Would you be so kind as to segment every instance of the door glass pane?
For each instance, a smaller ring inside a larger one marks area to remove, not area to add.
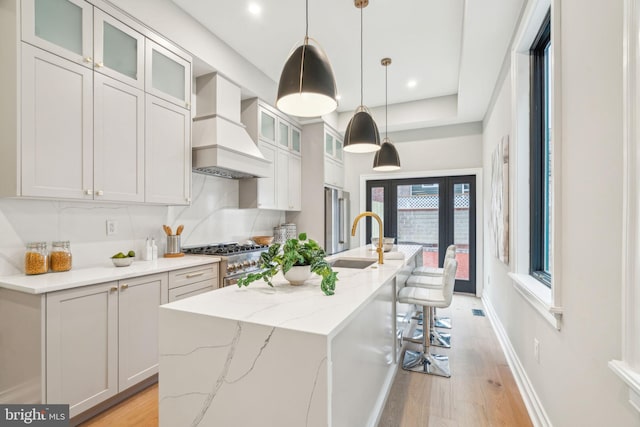
[[[261,128],[260,132],[262,137],[266,139],[271,141],[275,141],[275,118],[271,116],[264,112],[261,112]]]
[[[105,66],[133,79],[137,79],[137,69],[138,47],[137,39],[122,31],[106,22],[104,22],[104,44],[103,48],[104,56],[103,61]]]
[[[152,84],[154,88],[174,97],[181,100],[185,100],[185,70],[184,66],[155,50],[152,55]]]
[[[385,219],[384,216],[384,187],[372,187],[370,196],[371,200],[371,211],[379,215],[384,224]],[[379,227],[376,221],[372,219],[371,226],[371,237],[374,238],[379,237]]]
[[[79,55],[82,55],[82,9],[78,6],[66,0],[35,0],[35,35],[41,38],[64,48]]]
[[[333,137],[329,134],[325,134],[325,153],[331,156],[335,155],[334,154],[334,148]]]
[[[456,275],[456,279],[469,280],[469,253],[470,221],[470,183],[462,183],[460,184],[454,184],[454,198],[453,202],[454,222],[454,243],[456,246],[456,259],[458,262],[458,266]]]
[[[299,131],[295,129],[292,128],[291,137],[291,142],[292,150],[299,153],[301,150],[300,141],[301,135]]]
[[[342,160],[343,158],[343,142],[339,140],[336,140],[335,149],[335,156],[337,159]]]
[[[285,123],[280,122],[279,125],[279,136],[278,138],[279,144],[280,146],[288,148],[289,144],[289,126]]]
[[[423,246],[423,265],[431,267],[438,267],[439,257],[439,237],[440,205],[439,184],[421,184],[397,185],[397,242],[407,244],[418,244]]]

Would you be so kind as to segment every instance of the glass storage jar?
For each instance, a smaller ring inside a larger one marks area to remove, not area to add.
[[[70,248],[70,241],[56,241],[52,243],[51,252],[49,256],[50,260],[50,270],[54,272],[58,272],[67,271],[71,269],[72,265],[72,256]]]
[[[25,274],[30,275],[47,273],[49,265],[48,260],[48,255],[46,242],[32,242],[27,244],[25,255]]]

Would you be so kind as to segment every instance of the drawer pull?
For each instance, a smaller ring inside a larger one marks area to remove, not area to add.
[[[186,279],[187,278],[197,277],[200,276],[204,274],[204,272],[200,271],[202,272],[191,273],[186,275]]]
[[[119,289],[115,286],[114,286],[110,288],[110,292],[114,292],[118,290]]]
[[[127,289],[129,286],[128,284],[123,284],[120,289],[123,290]]]

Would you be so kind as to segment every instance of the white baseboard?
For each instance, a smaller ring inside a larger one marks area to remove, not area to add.
[[[532,422],[535,427],[552,427],[551,423],[514,349],[507,334],[494,309],[490,301],[483,296],[482,299],[487,316],[493,327],[515,379],[516,383],[521,394]]]

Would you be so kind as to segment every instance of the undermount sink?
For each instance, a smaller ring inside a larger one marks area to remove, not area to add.
[[[377,262],[371,259],[355,259],[339,258],[330,262],[330,265],[335,268],[344,268],[359,269],[363,269],[368,267]]]

